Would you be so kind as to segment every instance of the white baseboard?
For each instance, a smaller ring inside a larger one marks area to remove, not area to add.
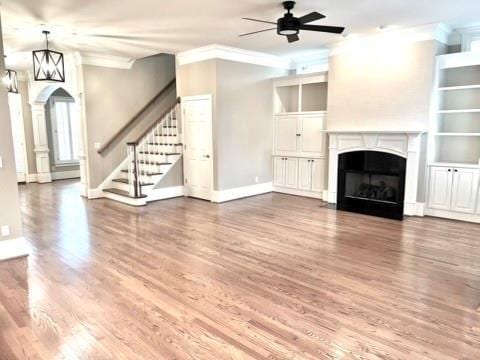
[[[34,174],[27,174],[26,177],[26,183],[30,183],[37,182],[37,175],[36,173]]]
[[[247,186],[230,189],[217,191],[212,191],[212,197],[211,201],[215,203],[219,203],[233,200],[265,193],[272,192],[273,189],[271,181],[267,183],[265,183]]]
[[[117,201],[128,205],[135,206],[142,206],[146,205],[146,198],[132,198],[107,192],[103,192],[103,196],[102,197]]]
[[[69,170],[71,171],[66,171],[52,172],[51,175],[52,180],[59,180],[76,178],[80,178],[80,170]]]
[[[160,200],[172,198],[182,196],[184,196],[184,187],[183,185],[181,186],[177,186],[164,188],[154,189],[148,191],[147,196],[147,202],[155,201]]]
[[[460,213],[450,211],[433,209],[425,208],[424,214],[427,216],[439,217],[454,220],[464,221],[469,222],[480,223],[480,214],[476,214]]]
[[[0,241],[0,261],[4,261],[21,257],[28,256],[30,251],[29,245],[23,237],[18,238]]]
[[[51,173],[37,173],[37,182],[40,183],[48,183],[52,182],[52,178]]]
[[[95,188],[93,189],[88,189],[87,198],[90,199],[94,199],[101,198],[105,197],[105,194],[101,188]]]
[[[289,188],[287,188],[275,186],[274,188],[273,186],[273,191],[276,192],[305,197],[314,198],[322,200],[324,199],[324,192],[319,192],[307,191]]]

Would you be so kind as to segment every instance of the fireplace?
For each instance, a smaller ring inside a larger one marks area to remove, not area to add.
[[[406,168],[406,159],[400,156],[378,151],[352,151],[338,155],[338,176],[337,209],[396,219],[403,220],[404,208],[405,180]]]

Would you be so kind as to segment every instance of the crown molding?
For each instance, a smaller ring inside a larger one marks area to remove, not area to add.
[[[131,69],[136,59],[116,56],[95,54],[87,53],[77,53],[76,56],[77,64],[97,66],[104,67],[120,69]]]
[[[333,56],[343,53],[356,50],[361,47],[387,43],[391,45],[404,44],[430,40],[434,40],[444,44],[449,44],[449,38],[453,31],[451,27],[443,23],[434,23],[425,25],[398,29],[386,30],[383,31],[374,35],[356,37],[350,40],[348,38],[340,42],[338,42],[330,46],[331,54]]]
[[[264,53],[215,44],[210,45],[182,52],[181,52],[176,55],[177,63],[180,66],[192,63],[213,59],[218,59],[227,60],[257,65],[287,69],[295,68],[289,59]]]

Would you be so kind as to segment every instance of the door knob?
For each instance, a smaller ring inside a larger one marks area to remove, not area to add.
[[[210,158],[210,155],[207,154],[207,155],[202,156],[205,158]]]

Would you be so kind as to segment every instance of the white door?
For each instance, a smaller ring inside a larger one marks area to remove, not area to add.
[[[429,193],[428,206],[433,209],[450,210],[452,188],[453,176],[453,172],[452,168],[442,167],[430,167]]]
[[[302,158],[298,160],[298,188],[302,190],[311,190],[312,186],[312,160],[310,159],[306,159]]]
[[[276,117],[275,122],[275,155],[291,155],[297,152],[297,145],[298,133],[297,129],[298,123],[298,117]]]
[[[478,170],[474,169],[468,169],[454,168],[453,185],[451,205],[451,210],[466,213],[475,213],[476,199],[478,184]]]
[[[325,143],[324,122],[324,117],[320,116],[309,116],[305,117],[301,117],[299,126],[301,130],[300,133],[300,151],[303,155],[310,156],[323,156],[325,152]]]
[[[323,192],[325,189],[324,181],[325,177],[325,161],[320,159],[316,159],[312,160],[312,191],[319,192]]]
[[[274,157],[273,163],[274,165],[274,170],[273,168],[274,174],[274,182],[273,180],[274,185],[279,186],[284,186],[285,184],[285,158],[281,157]]]
[[[296,158],[286,158],[285,163],[285,187],[293,188],[297,188],[298,178],[297,173],[298,175],[298,159]]]
[[[211,201],[213,172],[212,161],[212,100],[210,95],[182,98],[182,109],[184,129],[184,162],[185,184],[186,194],[189,196],[209,200]]]
[[[11,121],[14,150],[15,163],[17,174],[17,182],[25,182],[26,180],[27,167],[25,139],[23,118],[21,101],[21,97],[19,94],[9,93],[8,96],[9,105]]]

